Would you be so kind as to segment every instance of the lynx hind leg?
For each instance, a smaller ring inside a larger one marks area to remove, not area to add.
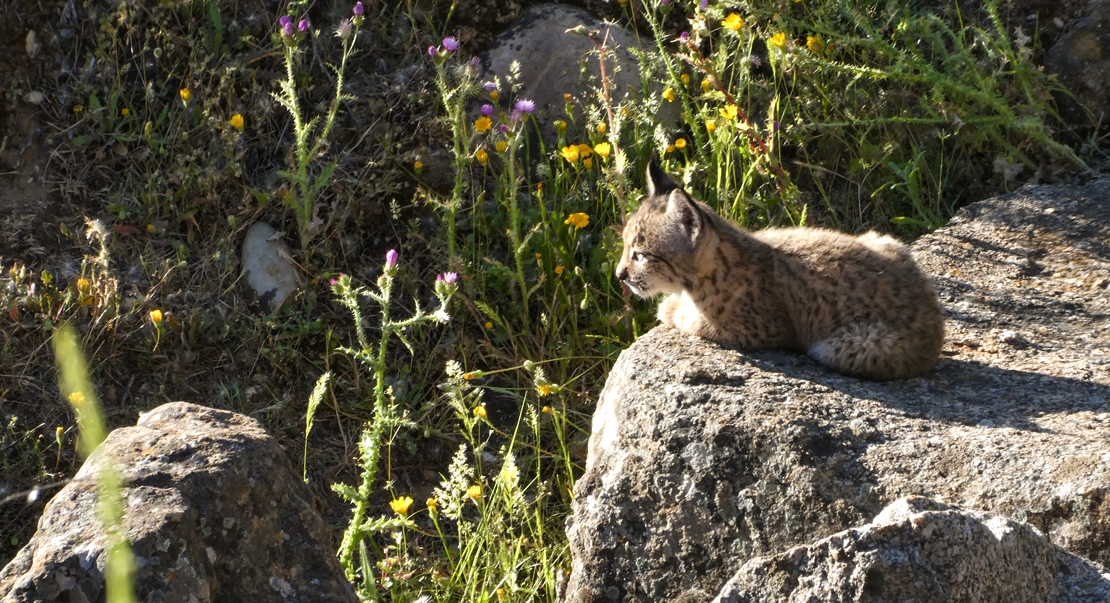
[[[912,349],[913,341],[907,341],[905,333],[897,333],[884,323],[880,322],[856,323],[839,328],[828,337],[815,343],[807,350],[807,354],[819,362],[837,371],[848,375],[874,380],[883,380],[907,377],[922,373],[932,367],[933,363],[923,362]]]
[[[857,241],[873,251],[886,255],[897,257],[907,257],[909,254],[908,249],[904,244],[889,236],[880,234],[874,231],[869,231],[857,237]]]

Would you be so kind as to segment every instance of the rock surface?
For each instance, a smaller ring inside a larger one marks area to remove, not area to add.
[[[866,522],[894,500],[914,494],[1032,524],[1065,550],[1107,566],[1110,562],[1110,270],[1110,178],[1080,187],[1033,187],[966,207],[946,226],[912,246],[925,272],[933,276],[948,319],[945,352],[936,369],[922,377],[890,383],[866,382],[831,373],[803,355],[772,351],[744,353],[658,327],[625,350],[612,370],[595,413],[587,469],[577,485],[568,531],[573,561],[567,601],[670,601],[688,592],[696,600],[709,600],[749,558],[773,555]]]
[[[275,313],[300,286],[300,278],[291,261],[291,252],[288,246],[273,227],[268,224],[260,222],[249,227],[244,239],[241,258],[243,276],[249,289],[267,311]]]
[[[722,590],[713,603],[741,603],[793,601],[914,601],[918,603],[983,603],[995,600],[1010,603],[1104,603],[1110,599],[1110,575],[1100,574],[1100,569],[1052,544],[1035,528],[994,515],[958,509],[920,498],[902,498],[889,506],[871,523],[771,557],[756,558],[746,563]]]
[[[1100,125],[1104,128],[1110,117],[1110,0],[1092,0],[1087,6],[1087,15],[1070,26],[1048,51],[1045,58],[1045,71],[1058,77],[1061,82],[1076,98],[1058,98],[1063,114],[1070,123],[1083,126]]]
[[[180,402],[165,404],[142,416],[135,427],[114,430],[90,457],[74,479],[48,503],[34,537],[0,573],[0,600],[4,603],[51,601],[96,601],[104,598],[105,538],[96,515],[96,489],[94,478],[101,464],[110,458],[124,481],[125,519],[136,560],[136,594],[138,601],[192,602],[236,601],[263,602],[358,601],[330,548],[329,529],[313,508],[307,487],[290,467],[278,445],[253,418]]]

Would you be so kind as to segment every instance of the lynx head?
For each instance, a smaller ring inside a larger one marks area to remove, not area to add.
[[[701,233],[706,226],[706,219],[698,205],[652,160],[647,169],[647,195],[636,212],[627,221],[622,231],[623,245],[622,257],[615,275],[640,297],[650,297],[663,292],[676,293],[693,287],[694,262],[695,250]]]

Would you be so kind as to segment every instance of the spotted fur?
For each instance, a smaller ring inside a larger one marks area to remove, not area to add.
[[[658,316],[663,323],[710,340],[749,349],[775,348],[802,351],[821,363],[844,374],[875,380],[902,378],[922,374],[936,365],[944,336],[943,318],[933,287],[914,261],[907,247],[889,237],[872,232],[856,237],[817,228],[769,229],[751,233],[742,231],[690,196],[653,163],[648,170],[648,195],[623,229],[624,250],[615,275],[641,297],[669,294],[659,305]]]

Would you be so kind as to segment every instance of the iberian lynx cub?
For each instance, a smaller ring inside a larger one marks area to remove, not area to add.
[[[903,244],[872,232],[856,237],[817,228],[769,229],[751,233],[740,230],[694,199],[652,162],[648,169],[648,195],[623,228],[623,254],[615,275],[641,298],[669,292],[658,308],[659,320],[689,334],[748,349],[776,348],[803,351],[824,365],[848,375],[877,380],[901,378],[922,374],[936,364],[944,336],[943,318],[933,288]]]

